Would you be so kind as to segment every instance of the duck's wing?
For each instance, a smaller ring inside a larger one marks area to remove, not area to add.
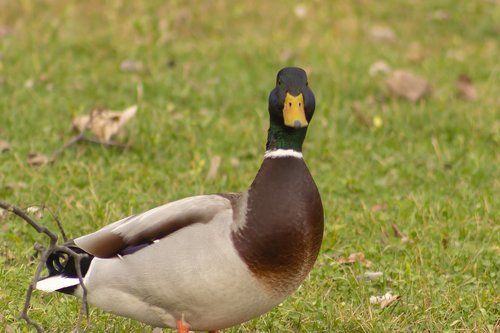
[[[194,223],[208,223],[220,212],[227,209],[232,209],[231,201],[226,196],[214,194],[212,195],[204,195],[191,197],[172,202],[155,208],[140,214],[131,216],[113,223],[95,232],[75,239],[74,241],[76,245],[85,251],[97,257],[105,258],[114,256],[127,247],[151,242],[164,237],[178,230]]]

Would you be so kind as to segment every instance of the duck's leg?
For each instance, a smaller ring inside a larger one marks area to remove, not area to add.
[[[178,333],[189,333],[189,325],[182,320],[176,320],[176,324],[177,330]]]

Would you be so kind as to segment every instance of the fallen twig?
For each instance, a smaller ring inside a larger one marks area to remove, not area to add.
[[[49,237],[50,241],[49,247],[46,249],[39,245],[35,245],[35,249],[41,253],[41,257],[32,280],[27,290],[23,309],[20,318],[25,320],[28,324],[33,326],[38,333],[44,332],[43,331],[39,324],[28,316],[28,312],[31,301],[32,294],[34,290],[49,256],[55,252],[60,251],[66,253],[74,259],[75,263],[75,267],[79,281],[83,291],[82,303],[78,322],[75,331],[78,332],[81,321],[84,315],[89,319],[89,315],[87,297],[87,290],[83,281],[83,277],[81,273],[80,264],[81,255],[75,252],[68,247],[63,245],[57,245],[58,236],[51,231],[46,227],[36,222],[22,210],[10,204],[0,201],[0,207],[16,215],[25,221],[35,229],[39,233],[45,234]],[[56,220],[61,230],[62,230],[62,226],[53,213],[49,209],[49,211]],[[65,235],[63,232],[63,236],[65,239]]]

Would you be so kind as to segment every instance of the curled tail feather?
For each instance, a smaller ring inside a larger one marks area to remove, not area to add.
[[[56,291],[69,294],[73,294],[79,284],[79,280],[75,264],[74,258],[62,251],[56,251],[49,256],[46,262],[46,266],[50,275],[40,280],[36,284],[36,289],[48,292]],[[85,277],[91,262],[94,257],[78,247],[72,242],[65,245],[75,252],[81,255],[80,266],[82,277]]]

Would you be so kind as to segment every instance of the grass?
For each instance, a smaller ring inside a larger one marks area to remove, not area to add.
[[[195,194],[246,190],[262,160],[267,126],[267,96],[274,83],[276,71],[288,64],[310,69],[310,83],[317,96],[317,109],[305,143],[305,156],[322,195],[326,218],[325,242],[313,272],[300,290],[270,314],[224,332],[410,332],[493,331],[500,317],[499,141],[500,67],[498,63],[500,8],[497,1],[317,1],[305,4],[306,14],[302,20],[296,16],[294,2],[228,2],[171,1],[125,2],[120,0],[105,3],[94,1],[0,1],[0,79],[0,138],[11,143],[11,151],[0,154],[0,199],[24,207],[43,203],[56,211],[71,238],[86,233],[133,212],[139,212],[171,200]],[[0,331],[29,331],[25,323],[17,319],[23,304],[24,294],[36,264],[31,244],[46,241],[17,217],[0,218]],[[134,143],[126,152],[88,144],[71,148],[51,166],[31,167],[25,162],[29,152],[52,153],[70,138],[71,117],[91,111],[96,105],[118,110],[133,104],[141,106],[137,116],[128,127],[125,139]],[[368,76],[369,65],[382,59],[393,68],[403,68],[429,80],[433,87],[433,95],[415,104],[389,96],[381,77]],[[76,325],[79,302],[64,295],[35,293],[31,315],[50,331],[70,331]],[[147,326],[91,308],[92,332],[149,331]],[[463,72],[472,78],[480,98],[467,102],[455,96],[455,80]],[[389,291],[402,296],[400,301],[383,310],[369,303],[369,297]],[[370,38],[369,28],[378,25],[392,27],[397,39],[386,43]],[[335,258],[362,251],[373,266],[337,264]],[[382,119],[380,127],[366,127],[351,113],[353,104],[359,102],[366,117]],[[221,166],[215,179],[205,180],[212,156],[222,156]],[[119,64],[128,59],[143,63],[141,71],[121,72]],[[369,271],[382,271],[385,277],[374,282],[360,281],[355,277]],[[392,223],[409,237],[408,243],[392,235]],[[423,55],[418,61],[407,55],[413,44]],[[55,230],[55,224],[47,215],[41,221]]]

